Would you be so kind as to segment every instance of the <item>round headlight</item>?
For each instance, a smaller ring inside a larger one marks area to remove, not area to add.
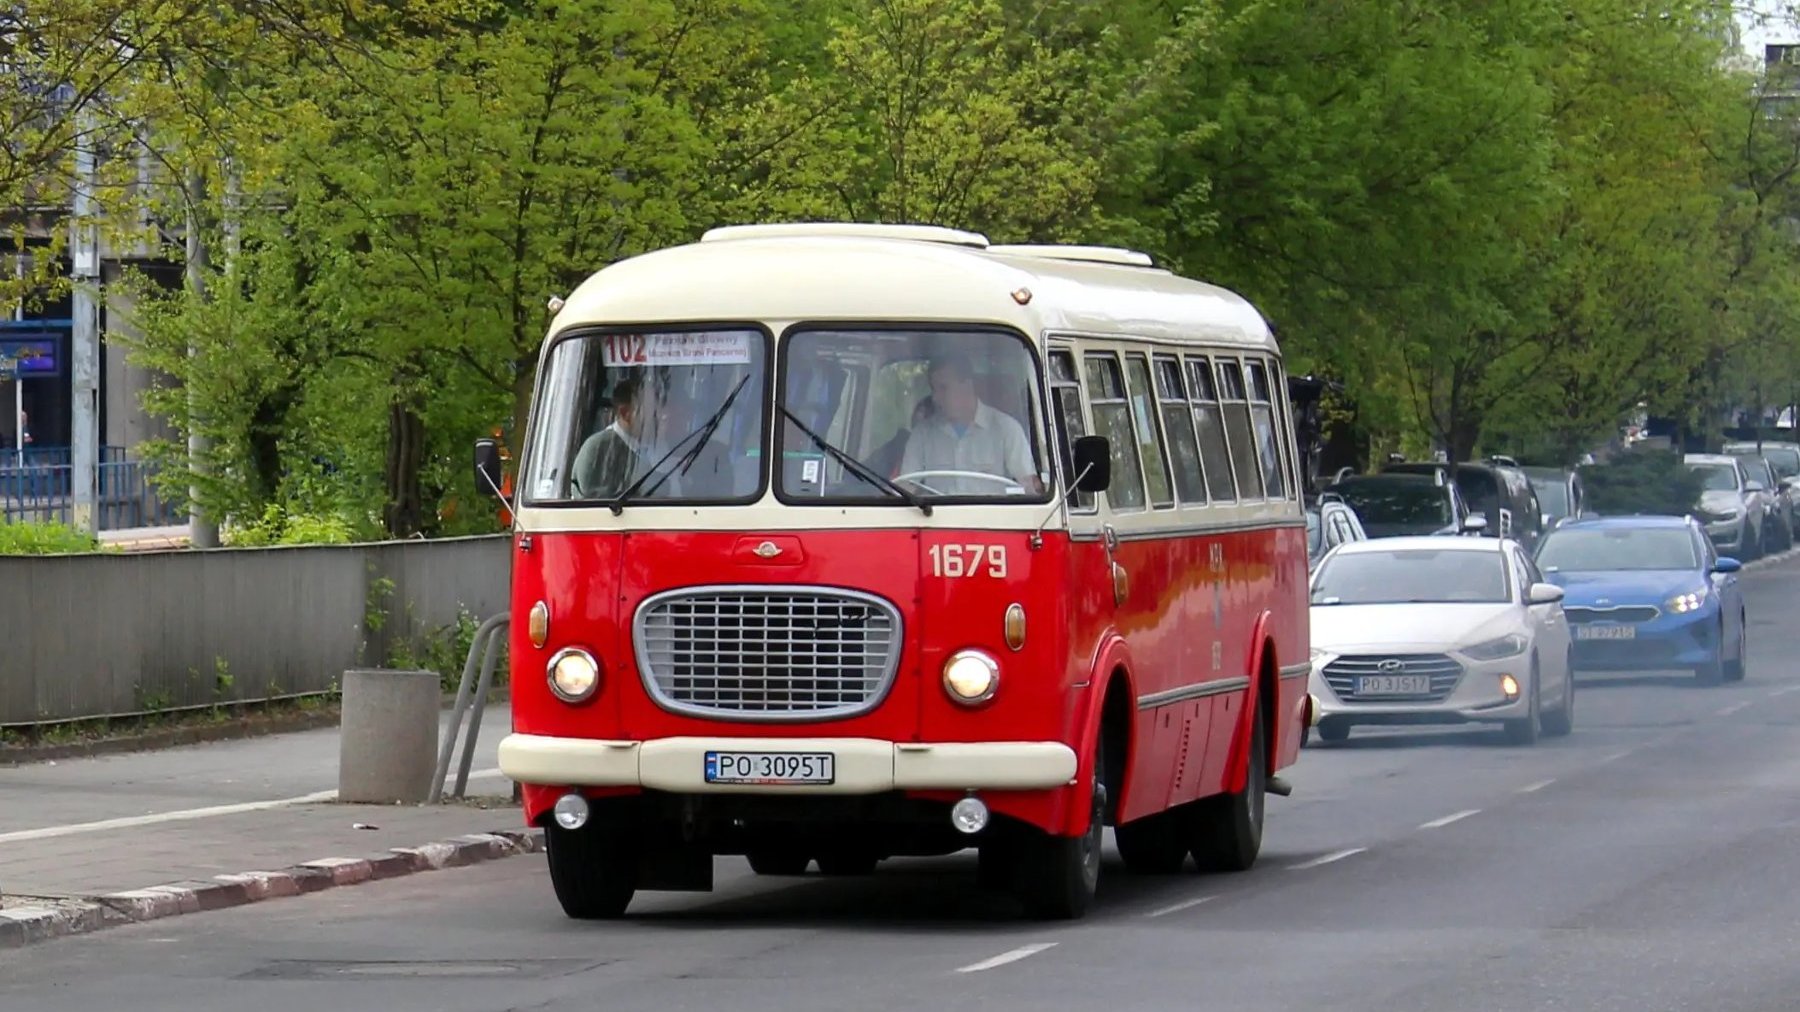
[[[600,670],[597,661],[585,651],[574,648],[565,648],[553,656],[547,667],[548,682],[553,693],[566,702],[575,703],[583,701],[592,696],[599,684]]]
[[[986,654],[975,650],[965,650],[952,655],[944,665],[943,682],[946,692],[953,700],[966,705],[980,704],[992,698],[998,687],[999,671],[997,662]]]

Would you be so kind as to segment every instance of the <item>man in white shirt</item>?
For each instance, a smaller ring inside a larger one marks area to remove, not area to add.
[[[1016,488],[997,481],[928,474],[917,480],[945,495],[1037,494],[1042,491],[1025,431],[1016,419],[980,401],[970,363],[958,354],[932,359],[928,375],[934,411],[913,429],[907,441],[899,469],[901,475],[924,471],[961,471],[992,475],[1015,482]]]

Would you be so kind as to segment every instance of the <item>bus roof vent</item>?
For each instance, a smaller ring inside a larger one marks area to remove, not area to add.
[[[1040,257],[1050,259],[1099,263],[1150,268],[1157,266],[1149,255],[1138,251],[1115,247],[1049,244],[1021,244],[1017,245],[997,245],[988,247],[989,252],[1011,255]]]
[[[931,242],[983,249],[989,246],[987,237],[979,233],[931,225],[827,222],[812,223],[786,223],[725,226],[712,229],[703,234],[701,242],[716,242],[742,239],[781,238],[851,237]]]

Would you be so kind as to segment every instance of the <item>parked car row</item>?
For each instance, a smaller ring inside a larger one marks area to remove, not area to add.
[[[1737,557],[1721,554],[1708,528],[1691,516],[1581,517],[1559,518],[1531,549],[1516,537],[1444,537],[1440,534],[1348,538],[1323,548],[1310,580],[1312,640],[1310,685],[1317,735],[1326,742],[1342,742],[1356,726],[1499,724],[1510,742],[1523,745],[1573,730],[1578,673],[1685,669],[1703,685],[1743,679],[1746,670],[1747,623]],[[1326,500],[1320,516],[1348,506]]]

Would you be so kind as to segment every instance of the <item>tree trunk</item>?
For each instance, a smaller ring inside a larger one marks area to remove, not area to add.
[[[424,456],[426,436],[424,422],[413,409],[409,382],[401,382],[389,406],[389,430],[385,476],[386,502],[384,508],[383,523],[390,537],[404,538],[421,530],[423,516],[423,497],[420,478]]]

